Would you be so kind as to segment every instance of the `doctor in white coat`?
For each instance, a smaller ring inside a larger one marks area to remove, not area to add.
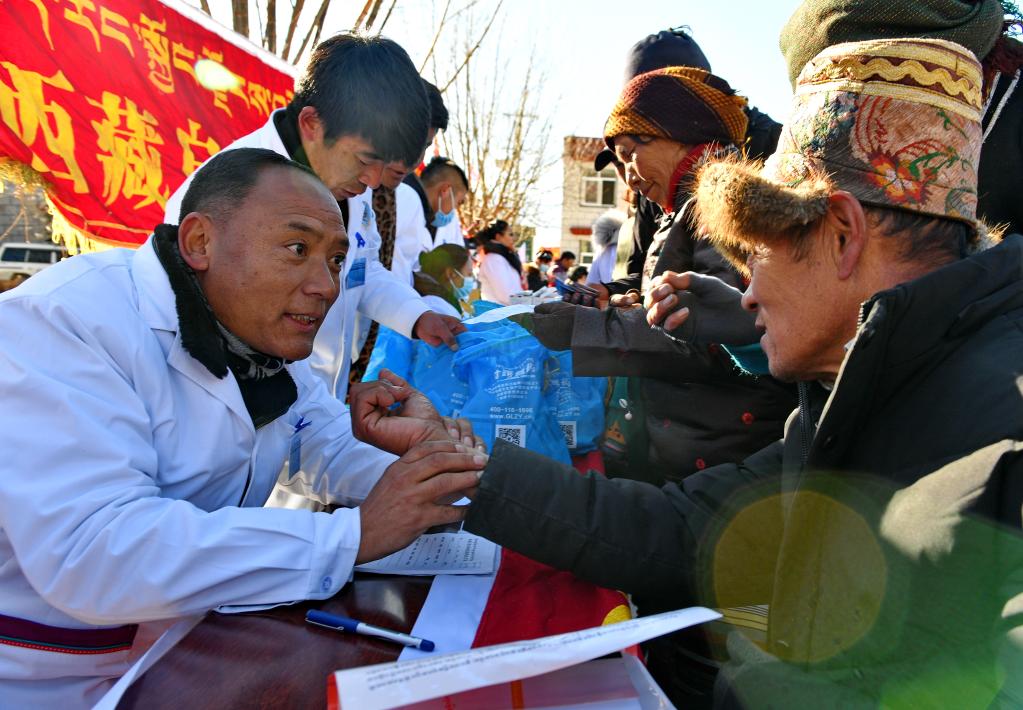
[[[474,486],[484,454],[451,441],[450,424],[439,419],[422,397],[400,382],[367,384],[353,395],[352,416],[299,361],[308,355],[323,317],[342,290],[340,270],[348,243],[337,202],[308,170],[268,150],[224,152],[199,171],[179,229],[163,224],[139,251],[116,249],[63,261],[0,297],[0,598],[0,707],[78,707],[93,704],[142,649],[133,646],[138,627],[227,605],[256,605],[331,597],[349,580],[354,564],[398,550],[430,526],[461,519],[463,511],[445,503]],[[324,500],[361,507],[325,513],[262,508],[284,462]],[[392,416],[394,403],[404,403],[401,416]]]
[[[347,212],[347,224],[351,245],[343,276],[346,298],[324,320],[308,365],[338,399],[346,399],[349,368],[361,348],[369,321],[376,321],[408,337],[418,337],[434,346],[443,343],[456,348],[455,333],[462,329],[455,320],[433,313],[407,282],[394,277],[377,259],[380,242],[369,189],[379,186],[385,163],[397,160],[414,166],[426,144],[430,107],[422,82],[405,50],[387,38],[339,34],[316,47],[289,107],[275,111],[263,127],[231,143],[224,150],[246,147],[267,148],[313,169]],[[190,183],[190,177],[177,189],[166,204],[165,222],[178,224],[182,198]]]

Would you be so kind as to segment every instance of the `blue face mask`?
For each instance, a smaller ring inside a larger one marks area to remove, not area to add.
[[[443,195],[438,204],[438,208],[432,222],[433,227],[442,228],[450,224],[454,219],[456,212],[454,201],[453,191],[449,187],[448,194],[451,206],[450,211],[445,212],[442,208],[444,200]]]
[[[453,221],[455,214],[455,210],[453,209],[449,212],[436,212],[432,224],[432,225],[438,228],[442,228],[448,225]]]
[[[470,276],[463,276],[463,283],[461,287],[453,287],[456,298],[459,302],[468,302],[470,293],[475,289],[476,283],[474,277]]]

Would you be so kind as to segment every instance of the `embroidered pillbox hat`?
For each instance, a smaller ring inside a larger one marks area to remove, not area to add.
[[[977,234],[977,168],[981,143],[981,66],[973,54],[964,47],[948,41],[927,39],[888,39],[839,44],[823,50],[807,64],[799,75],[790,115],[783,128],[777,150],[763,165],[735,159],[709,162],[699,171],[695,193],[700,223],[710,239],[739,266],[752,244],[769,244],[825,215],[829,196],[836,190],[848,191],[864,204],[898,209],[963,221]]]

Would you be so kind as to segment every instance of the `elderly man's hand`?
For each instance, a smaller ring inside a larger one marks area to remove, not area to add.
[[[755,326],[755,314],[743,309],[741,304],[742,292],[715,277],[692,272],[678,273],[668,271],[657,277],[653,282],[644,304],[647,309],[647,321],[653,326],[659,325],[673,337],[700,344],[719,343],[731,345],[746,345],[758,342],[760,333]]]
[[[640,306],[641,298],[639,291],[631,290],[624,294],[618,294],[610,297],[609,302],[609,306],[613,308],[620,308],[625,309]]]
[[[403,548],[431,527],[459,522],[465,517],[467,506],[453,506],[449,503],[474,493],[481,471],[486,464],[487,456],[483,453],[450,441],[431,441],[416,445],[390,466],[373,488],[360,508],[361,539],[356,561],[360,563],[371,561]]]
[[[439,314],[432,311],[427,311],[420,316],[413,329],[413,335],[432,346],[437,346],[442,343],[446,345],[452,350],[458,350],[456,336],[461,333],[466,332],[466,328],[459,319],[451,316]]]

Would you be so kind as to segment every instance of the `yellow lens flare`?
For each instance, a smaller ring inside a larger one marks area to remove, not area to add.
[[[194,68],[196,79],[203,87],[213,91],[227,91],[236,88],[240,85],[239,78],[224,66],[215,61],[208,59],[201,59],[196,62]]]

